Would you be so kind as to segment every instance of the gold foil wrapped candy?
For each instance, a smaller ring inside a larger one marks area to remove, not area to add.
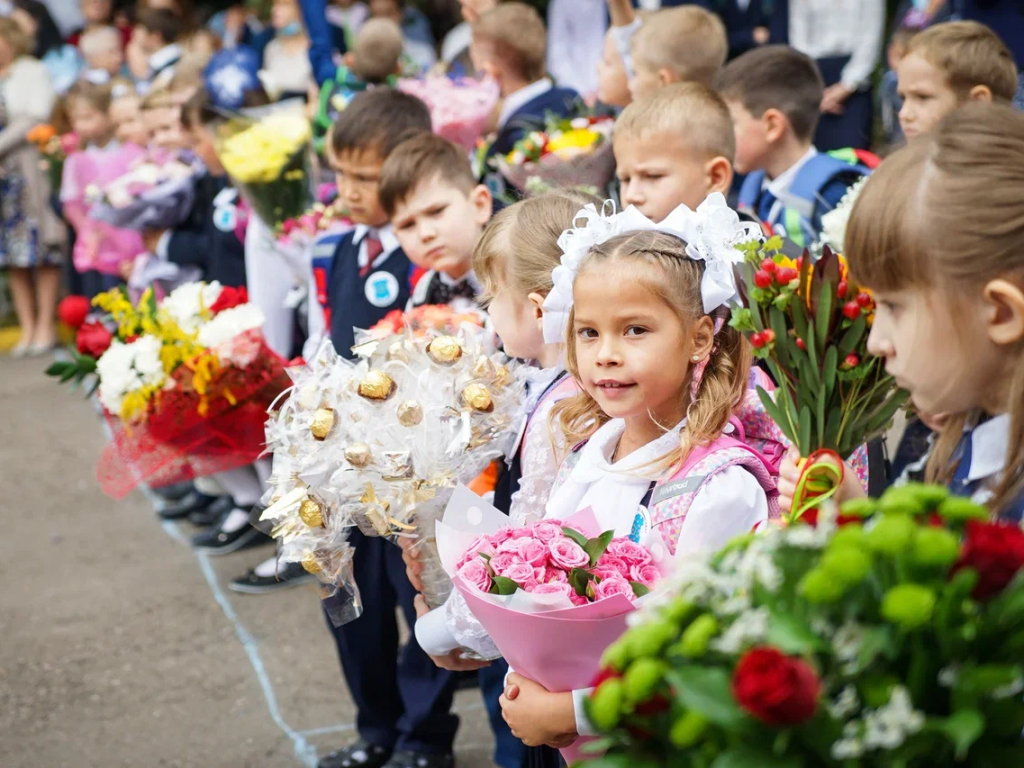
[[[304,556],[301,561],[301,564],[304,570],[311,574],[316,575],[322,571],[317,558],[313,552]]]
[[[463,353],[462,348],[457,339],[451,336],[439,336],[431,341],[427,347],[427,354],[434,362],[444,365],[452,365],[460,359]]]
[[[388,374],[381,371],[369,371],[360,382],[358,386],[358,394],[367,399],[375,401],[383,401],[388,399],[394,394],[396,387],[394,380]]]
[[[470,408],[476,411],[487,413],[493,412],[494,406],[492,396],[490,391],[484,384],[474,383],[465,387],[462,391],[461,396],[464,403]]]
[[[370,447],[364,443],[353,443],[345,448],[344,452],[345,460],[354,467],[361,468],[368,466],[371,462],[372,458]]]
[[[400,424],[406,427],[411,427],[419,425],[423,419],[423,409],[419,402],[415,400],[408,400],[403,402],[398,406],[397,413],[398,419]]]
[[[361,503],[368,505],[364,512],[367,519],[379,536],[387,536],[391,531],[389,514],[390,510],[390,503],[384,499],[378,499],[372,485],[367,485],[366,491],[360,499]]]
[[[336,420],[336,415],[333,409],[327,408],[318,408],[314,414],[310,427],[310,431],[315,440],[321,441],[325,440],[328,436],[333,428]]]
[[[475,362],[471,371],[474,378],[485,379],[493,379],[496,374],[495,364],[485,355],[481,355]]]
[[[388,361],[393,361],[408,364],[409,362],[409,356],[407,351],[403,342],[394,342],[389,346],[386,357]]]
[[[299,506],[298,514],[304,523],[311,528],[315,528],[324,527],[324,518],[322,505],[315,499],[307,497]]]
[[[512,374],[505,365],[497,365],[495,371],[494,386],[501,388],[510,384],[513,380]]]

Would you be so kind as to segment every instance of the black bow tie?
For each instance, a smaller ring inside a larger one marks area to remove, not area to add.
[[[455,298],[463,298],[473,301],[476,297],[476,290],[467,278],[454,285],[450,285],[442,279],[438,273],[432,281],[427,291],[426,298],[424,303],[433,305],[448,304]]]

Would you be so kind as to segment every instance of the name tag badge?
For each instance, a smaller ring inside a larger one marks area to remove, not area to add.
[[[365,284],[364,292],[367,300],[372,305],[379,308],[391,306],[399,296],[399,284],[397,278],[388,271],[379,271],[370,275]]]
[[[220,231],[227,233],[231,233],[235,231],[238,219],[237,210],[234,205],[215,208],[213,215],[214,226]]]

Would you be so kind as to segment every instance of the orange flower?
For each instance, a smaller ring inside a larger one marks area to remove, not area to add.
[[[27,140],[41,148],[48,142],[57,135],[56,129],[52,125],[46,124],[39,124],[32,128],[26,135]]]

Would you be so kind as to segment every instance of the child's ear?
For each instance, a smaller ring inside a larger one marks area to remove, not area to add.
[[[491,193],[488,187],[484,185],[478,185],[469,193],[469,197],[474,209],[476,223],[482,226],[486,225],[493,213],[493,202]]]
[[[731,188],[733,176],[733,170],[732,165],[728,159],[719,155],[706,164],[706,175],[708,180],[709,194],[713,192],[719,192],[723,194],[727,194]]]
[[[988,335],[992,342],[1001,346],[1014,345],[1024,340],[1024,289],[1008,280],[997,279],[989,282],[984,288],[983,295],[989,306]]]
[[[667,68],[662,68],[658,70],[657,76],[661,86],[666,86],[671,84],[680,80],[680,77],[673,71]]]
[[[691,353],[691,364],[695,364],[705,359],[711,354],[714,343],[714,322],[710,316],[706,315],[699,319],[694,325],[692,331],[692,339],[693,345]]]
[[[531,311],[537,323],[539,329],[543,331],[543,304],[546,297],[538,292],[532,292],[527,296],[528,301],[531,305]]]
[[[768,141],[773,143],[781,139],[789,127],[789,123],[788,119],[784,113],[777,109],[772,108],[765,111],[762,116],[761,120],[765,128],[765,137]]]
[[[974,101],[991,103],[993,100],[993,95],[991,90],[988,86],[979,84],[970,89],[967,99],[970,101]]]
[[[349,51],[344,54],[342,58],[344,66],[350,69],[354,68],[355,62],[355,57],[353,52]]]

